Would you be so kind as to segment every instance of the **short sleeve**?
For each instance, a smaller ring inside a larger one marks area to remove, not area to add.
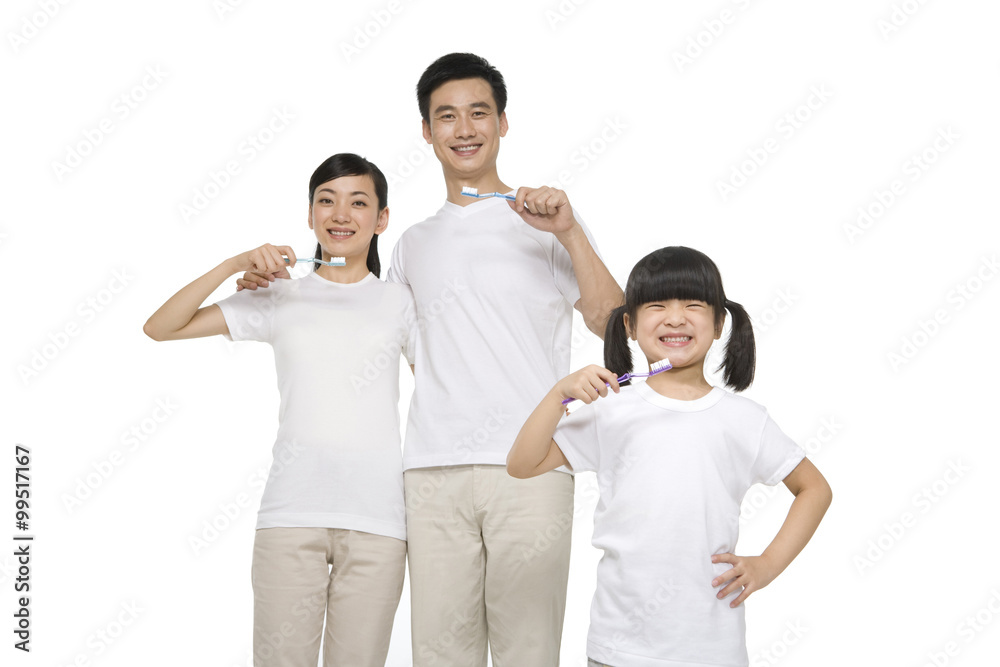
[[[598,409],[593,405],[580,407],[560,421],[554,434],[553,438],[567,460],[574,473],[598,470],[600,461],[600,447],[597,417]]]
[[[578,283],[569,253],[561,243],[553,237],[553,255],[552,260],[555,283],[558,290],[571,305],[575,305],[581,296]],[[587,238],[597,255],[601,257],[596,243],[589,229],[574,209],[574,217],[581,226]]]
[[[397,242],[393,250],[390,265],[386,277],[387,282],[409,285],[409,281],[405,277],[403,262],[403,248],[404,239],[401,237]]]
[[[774,485],[783,480],[799,463],[805,457],[805,453],[793,440],[783,433],[770,416],[766,416],[765,422],[757,455],[751,470],[751,484],[760,483],[768,485]]]
[[[283,289],[276,280],[268,289],[242,290],[218,302],[229,331],[227,338],[233,341],[254,341],[271,342],[273,330],[273,320],[277,302],[281,299]]]

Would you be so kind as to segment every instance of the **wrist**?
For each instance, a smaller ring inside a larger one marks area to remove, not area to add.
[[[581,225],[574,218],[569,229],[559,232],[553,232],[557,239],[569,252],[583,244],[589,245],[589,241],[586,236]]]

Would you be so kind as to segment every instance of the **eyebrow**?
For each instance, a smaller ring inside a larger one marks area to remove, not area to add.
[[[492,109],[490,104],[484,101],[476,101],[478,102],[473,102],[467,105],[469,109],[479,108]],[[459,107],[452,105],[440,105],[434,109],[434,115],[445,111],[450,111],[455,110]]]
[[[354,191],[348,194],[351,196],[358,195],[369,196],[367,192],[363,191]],[[329,192],[333,194],[337,194],[333,189],[327,188],[322,188],[317,192]]]

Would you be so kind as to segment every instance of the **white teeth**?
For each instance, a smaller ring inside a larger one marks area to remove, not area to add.
[[[345,232],[329,230],[329,234],[336,237],[347,237],[351,236],[356,232],[350,231]]]
[[[475,150],[479,147],[477,146],[467,146],[463,147],[454,147],[454,149],[458,152],[470,152]]]
[[[681,336],[679,337],[661,337],[660,340],[668,342],[685,342],[691,340],[691,336]]]

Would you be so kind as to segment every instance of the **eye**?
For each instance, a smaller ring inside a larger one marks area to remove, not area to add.
[[[368,205],[366,201],[361,200],[357,200],[352,203],[355,205],[361,207],[365,207]]]
[[[322,198],[317,201],[322,204],[331,204],[333,203],[331,199],[327,198]]]

